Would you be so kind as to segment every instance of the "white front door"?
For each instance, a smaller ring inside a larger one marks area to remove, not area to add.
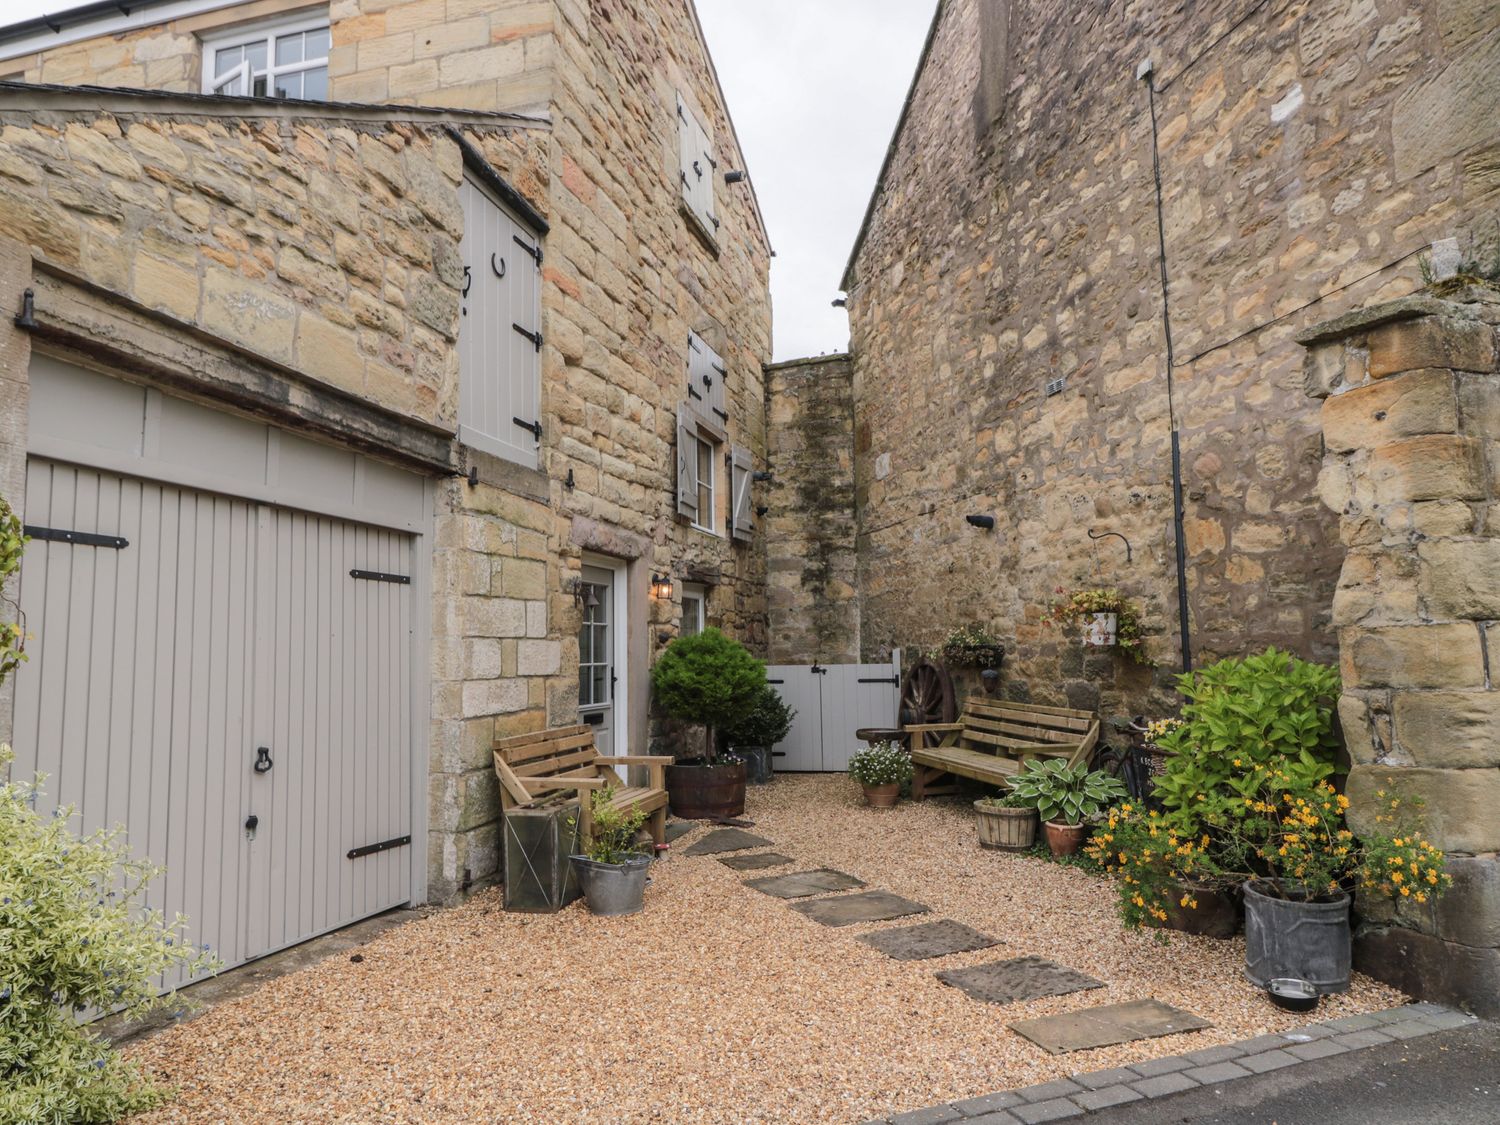
[[[579,710],[581,720],[593,728],[596,747],[602,755],[613,756],[627,753],[625,701],[620,678],[626,664],[624,649],[628,611],[624,563],[590,556],[582,569],[585,600],[579,638]]]

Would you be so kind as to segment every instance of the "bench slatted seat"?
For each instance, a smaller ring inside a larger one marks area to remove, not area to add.
[[[592,801],[586,798],[597,790],[613,788],[611,804],[620,809],[641,809],[648,813],[648,825],[654,843],[664,844],[667,803],[664,768],[674,760],[669,756],[602,756],[595,747],[592,726],[581,724],[495,739],[492,744],[494,763],[500,787],[502,813],[518,808],[533,808],[556,803],[578,803],[580,834],[585,840],[592,835]],[[632,786],[621,782],[613,767],[617,765],[648,766],[648,780],[645,786]]]
[[[912,791],[914,799],[957,791],[955,777],[964,777],[1005,788],[1027,760],[1040,757],[1062,757],[1070,765],[1085,760],[1099,738],[1100,724],[1096,715],[1085,711],[977,697],[966,701],[958,722],[904,726],[903,730],[908,736],[914,770]]]

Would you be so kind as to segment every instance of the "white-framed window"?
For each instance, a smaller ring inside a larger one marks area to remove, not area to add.
[[[717,517],[718,461],[721,455],[724,439],[723,433],[703,420],[691,404],[683,403],[678,406],[677,425],[677,467],[676,496],[678,513],[697,529],[718,535]]]
[[[682,200],[710,237],[716,237],[719,223],[715,213],[715,192],[717,176],[717,165],[712,138],[679,91],[677,98],[677,110],[679,129],[679,170]]]
[[[329,19],[323,16],[255,25],[203,38],[203,93],[322,101],[328,98]]]
[[[459,438],[464,444],[536,469],[542,434],[540,416],[540,350],[542,345],[540,299],[542,239],[484,183],[467,173],[459,191],[465,226],[460,246],[464,275],[458,343],[460,362]]]
[[[707,433],[701,430],[694,436],[697,464],[697,489],[698,493],[697,516],[692,525],[700,530],[717,534],[716,519],[716,465],[718,446]]]
[[[682,589],[682,612],[679,631],[681,636],[692,636],[701,633],[706,626],[706,611],[707,589],[704,585],[684,583]]]

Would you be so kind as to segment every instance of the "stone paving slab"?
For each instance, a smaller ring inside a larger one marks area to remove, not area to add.
[[[1140,1100],[1169,1097],[1180,1092],[1223,1084],[1284,1067],[1316,1065],[1315,1060],[1379,1045],[1370,1033],[1378,1028],[1383,1042],[1436,1033],[1476,1022],[1473,1017],[1424,1002],[1395,1008],[1366,1017],[1351,1017],[1301,1027],[1285,1033],[1258,1036],[1236,1043],[1089,1073],[896,1115],[867,1125],[962,1123],[966,1125],[1038,1125],[1042,1122],[1081,1117]]]
[[[735,870],[757,870],[784,865],[792,862],[792,858],[775,852],[756,853],[728,855],[720,858],[719,862]]]
[[[990,1003],[1003,1004],[1104,987],[1103,982],[1064,966],[1033,955],[938,973],[937,978],[943,983],[957,987],[973,998]]]
[[[789,903],[791,908],[805,914],[814,921],[826,926],[837,927],[867,922],[882,921],[929,911],[928,907],[889,892],[878,890],[810,901]]]
[[[911,926],[886,930],[860,936],[858,940],[875,948],[898,960],[918,960],[987,948],[1000,944],[998,940],[955,921],[945,919]]]
[[[745,885],[762,893],[785,899],[802,898],[866,886],[862,880],[838,871],[824,868],[810,871],[746,880]]]
[[[1020,1021],[1011,1025],[1011,1029],[1051,1053],[1060,1054],[1152,1038],[1211,1027],[1209,1023],[1192,1014],[1157,1001],[1148,999],[1101,1006],[1050,1016]],[[1190,1060],[1199,1065],[1220,1060],[1216,1054],[1213,1058]]]
[[[669,844],[691,831],[695,826],[693,822],[683,821],[670,821],[665,825],[664,840]]]
[[[686,849],[684,854],[693,856],[710,855],[771,845],[773,841],[737,828],[725,828],[712,831]]]

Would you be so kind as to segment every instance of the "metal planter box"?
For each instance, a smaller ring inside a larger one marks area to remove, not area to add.
[[[561,804],[527,809],[516,809],[505,812],[503,829],[504,885],[503,904],[507,911],[535,913],[555,913],[579,897],[582,892],[568,857],[579,850],[576,800]]]

